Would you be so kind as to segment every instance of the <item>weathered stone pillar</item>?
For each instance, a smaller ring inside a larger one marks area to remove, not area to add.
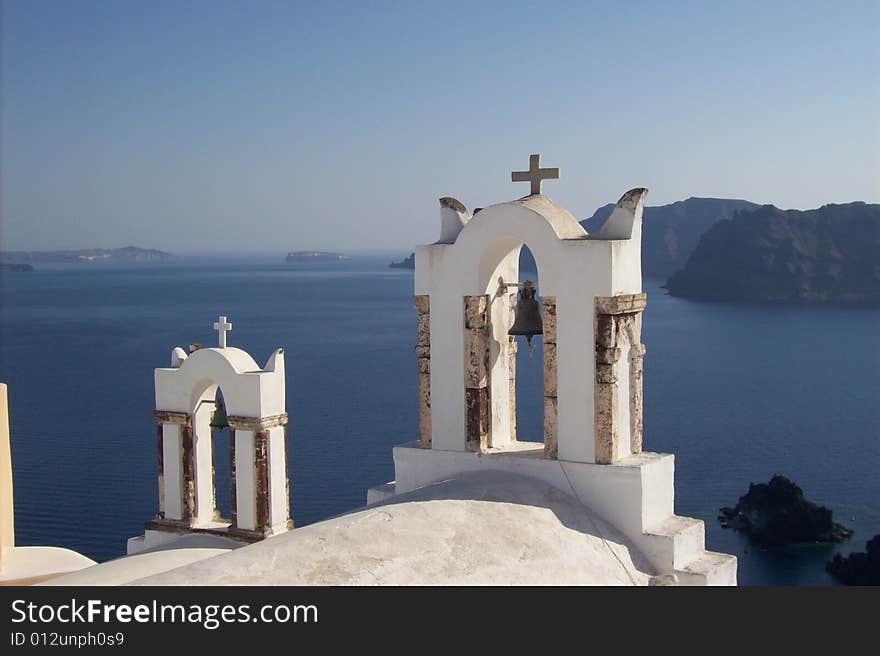
[[[237,497],[236,474],[236,429],[230,425],[229,429],[230,433],[229,442],[230,476],[230,526],[237,526]]]
[[[516,359],[518,348],[515,336],[508,336],[508,356],[509,390],[510,430],[510,439],[512,442],[517,440],[516,401]],[[510,310],[509,325],[512,326],[515,321],[515,310],[517,299],[517,293],[515,292],[509,295],[509,306]]]
[[[192,524],[195,518],[195,470],[193,442],[193,429],[191,424],[187,425],[181,427],[182,469],[183,482],[182,485],[182,519],[185,523]]]
[[[640,341],[641,325],[641,313],[646,305],[646,295],[642,293],[596,298],[596,313],[595,446],[595,459],[598,464],[609,464],[615,462],[619,457],[640,452],[642,447],[642,360],[645,350]],[[626,431],[629,441],[628,449],[620,439],[622,429]],[[628,382],[628,389],[620,389],[621,377]],[[623,354],[627,353],[627,361],[621,362]]]
[[[152,414],[157,426],[157,477],[159,488],[159,508],[156,518],[156,523],[186,527],[190,527],[195,519],[195,476],[193,446],[192,414],[178,412],[157,410]]]
[[[543,301],[543,314],[544,390],[544,449],[545,457],[555,459],[558,454],[557,426],[558,422],[557,375],[557,354],[556,333],[557,319],[556,296],[544,296]]]
[[[489,299],[488,295],[464,296],[464,349],[465,367],[464,376],[465,398],[465,437],[466,449],[470,451],[480,451],[488,448],[490,423],[489,376],[489,350],[490,326],[488,318]]]
[[[629,323],[629,336],[631,345],[630,352],[630,402],[631,440],[632,454],[642,453],[643,433],[643,361],[646,350],[645,345],[641,343],[641,332],[643,315],[641,309],[633,314]]]
[[[431,397],[430,350],[430,295],[415,295],[414,300],[414,306],[418,314],[418,342],[415,348],[418,364],[419,423],[419,438],[420,446],[424,448],[431,448],[432,443],[431,434]]]
[[[223,519],[217,505],[216,490],[216,473],[214,447],[214,428],[209,428],[211,443],[211,489],[212,517],[213,521],[218,522]]]
[[[231,477],[234,488],[232,495],[232,523],[228,531],[231,536],[253,539],[260,539],[293,527],[289,506],[289,475],[286,452],[286,434],[287,414],[259,418],[230,416],[226,419],[233,432],[231,436]]]
[[[266,535],[270,526],[269,511],[269,497],[270,493],[268,441],[269,435],[268,430],[262,429],[254,432],[254,449],[255,491],[256,495],[255,502],[256,507],[255,518],[255,532]]]
[[[285,446],[284,461],[284,512],[287,518],[288,527],[292,529],[294,525],[293,519],[290,515],[290,488],[289,461],[286,452],[287,436],[288,436],[286,424],[282,426],[282,438]]]
[[[158,519],[164,519],[165,515],[164,462],[164,449],[163,428],[162,424],[157,424],[157,461],[158,483],[158,494],[159,506],[157,516]]]

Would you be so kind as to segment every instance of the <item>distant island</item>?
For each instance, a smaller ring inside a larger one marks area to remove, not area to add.
[[[754,211],[741,211],[731,218],[718,221],[704,234],[682,270],[668,279],[667,288],[671,295],[703,300],[880,305],[880,205],[856,202],[845,204],[830,204],[814,210],[782,210],[768,204]]]
[[[285,258],[287,262],[313,262],[342,261],[351,260],[350,256],[344,254],[327,252],[313,251],[296,251],[294,252],[289,252]]]
[[[72,263],[117,262],[164,262],[175,258],[173,254],[154,249],[144,249],[132,246],[110,249],[91,249],[48,251],[14,251],[0,252],[0,262],[7,265],[18,264],[47,263]]]
[[[24,263],[10,263],[0,262],[0,271],[19,272],[25,272],[34,270],[32,265]]]
[[[399,261],[392,261],[389,265],[390,268],[401,269],[415,269],[415,253],[411,253],[410,255],[403,259]]]

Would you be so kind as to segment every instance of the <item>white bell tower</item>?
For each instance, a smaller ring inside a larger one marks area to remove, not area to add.
[[[441,198],[441,240],[416,248],[415,303],[418,319],[419,440],[394,448],[395,481],[368,492],[369,503],[433,483],[464,471],[499,470],[535,477],[576,498],[631,539],[656,568],[657,573],[685,583],[736,583],[736,558],[704,551],[704,523],[674,514],[674,455],[643,452],[643,345],[641,341],[642,313],[646,306],[641,273],[641,223],[647,189],[637,187],[624,194],[599,232],[589,235],[571,213],[540,192],[542,180],[559,178],[558,168],[541,168],[539,155],[531,155],[529,170],[511,173],[513,182],[530,182],[531,195],[470,213],[454,198]],[[538,290],[542,299],[544,416],[542,441],[524,441],[516,428],[516,342],[508,333],[513,323],[521,246],[528,245],[538,265]]]
[[[129,553],[134,553],[164,540],[162,535],[189,532],[210,533],[245,541],[255,541],[290,529],[289,486],[286,447],[285,377],[283,349],[276,349],[261,369],[246,351],[226,345],[227,332],[233,327],[224,315],[213,325],[219,334],[219,347],[199,348],[188,354],[179,346],[172,351],[170,367],[155,369],[158,478],[159,509],[156,518],[146,524],[145,536],[129,540]],[[217,510],[214,475],[214,457],[225,457],[214,452],[211,419],[219,404],[217,389],[222,391],[222,403],[230,433],[229,449],[231,517],[221,517]]]

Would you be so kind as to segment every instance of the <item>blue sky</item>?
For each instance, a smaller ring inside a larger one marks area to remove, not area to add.
[[[635,186],[650,188],[649,205],[663,204],[693,196],[737,197],[787,208],[811,208],[830,202],[880,201],[880,2],[406,2],[119,2],[4,0],[2,10],[2,110],[0,128],[0,245],[7,250],[134,245],[172,250],[404,249],[438,238],[438,197],[452,194],[471,208],[523,196],[529,187],[510,183],[510,170],[527,168],[529,153],[542,152],[544,166],[560,166],[562,179],[545,183],[545,192],[581,218]]]

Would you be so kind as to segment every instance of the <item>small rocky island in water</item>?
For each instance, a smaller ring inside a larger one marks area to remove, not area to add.
[[[827,563],[826,570],[843,584],[848,585],[859,585],[880,586],[880,533],[866,543],[866,552],[854,552],[845,557],[837,554]]]
[[[807,543],[830,543],[841,542],[852,536],[852,530],[832,521],[832,511],[806,499],[801,488],[784,476],[776,474],[768,483],[750,484],[747,494],[739,498],[735,508],[721,508],[719,518],[723,527],[745,532],[757,543],[764,546],[782,546]]]
[[[753,211],[740,211],[731,218],[720,220],[705,232],[683,268],[668,279],[667,287],[671,295],[704,300],[729,301],[758,301],[796,303],[825,303],[879,306],[880,302],[880,204],[853,203],[831,204],[808,211],[781,210],[771,205],[765,205]]]
[[[84,263],[107,262],[162,262],[175,259],[175,255],[155,249],[145,249],[131,246],[121,248],[109,249],[99,248],[91,249],[48,251],[14,251],[0,252],[0,260],[6,265],[42,263]]]
[[[389,265],[390,268],[401,269],[415,269],[415,253],[411,253],[409,256],[399,261],[392,261]]]
[[[296,251],[289,252],[285,258],[287,262],[319,262],[342,261],[352,260],[350,256],[344,254],[318,251]]]

